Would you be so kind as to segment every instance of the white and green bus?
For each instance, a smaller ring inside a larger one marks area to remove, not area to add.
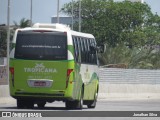
[[[83,105],[87,105],[89,109],[90,108],[95,108],[97,99],[99,86],[98,65],[98,60],[97,56],[96,43],[95,39],[93,35],[74,31],[70,30],[70,28],[64,25],[60,24],[42,24],[36,23],[33,27],[21,29],[17,29],[14,36],[13,41],[14,46],[10,54],[10,80],[9,78],[10,86],[10,95],[17,100],[17,108],[33,108],[36,103],[38,107],[43,108],[47,102],[61,101],[65,102],[65,105],[67,109],[83,108]]]

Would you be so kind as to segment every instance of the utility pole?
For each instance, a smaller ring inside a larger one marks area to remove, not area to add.
[[[79,32],[81,32],[81,0],[79,0]]]
[[[7,79],[9,82],[9,62],[10,56],[9,58],[10,46],[10,0],[8,0],[8,7],[7,11],[8,9],[7,14]]]
[[[73,0],[72,1],[72,31],[73,29]]]
[[[59,23],[59,0],[57,0],[57,23]]]
[[[31,0],[30,11],[30,26],[32,26],[32,0]]]

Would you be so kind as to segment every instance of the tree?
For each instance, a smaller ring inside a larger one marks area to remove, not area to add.
[[[6,42],[7,38],[7,30],[5,28],[1,27],[0,30],[0,57],[5,57],[7,53],[6,54],[7,44],[7,40]]]
[[[30,27],[30,20],[23,18],[22,18],[19,23],[18,23],[14,21],[15,29],[20,28]]]
[[[106,43],[110,46],[114,47],[118,44],[124,43],[130,47],[137,46],[142,44],[143,46],[145,43],[145,36],[143,32],[143,26],[146,26],[152,15],[150,8],[147,4],[142,4],[139,2],[132,2],[128,1],[118,2],[113,2],[113,0],[82,0],[81,5],[82,3],[82,16],[81,14],[82,22],[82,32],[93,33],[96,38],[98,43]],[[72,5],[71,1],[70,3],[65,4],[62,11],[63,12],[69,15],[72,15],[71,11]],[[77,2],[73,1],[74,7],[74,18],[78,18],[78,0]]]
[[[107,44],[107,51],[103,54],[99,55],[104,64],[117,64],[122,63],[127,64],[129,68],[160,68],[160,63],[158,59],[160,58],[160,53],[159,47],[155,49],[155,46],[160,46],[160,16],[152,13],[150,7],[145,3],[143,4],[139,2],[133,2],[127,1],[119,2],[115,2],[112,0],[81,0],[82,8],[81,14],[82,22],[82,32],[90,33],[94,35],[96,39],[98,44]],[[72,2],[65,4],[61,11],[71,16],[72,14]],[[74,1],[73,4],[74,8],[73,17],[78,20],[78,4],[80,3]],[[78,25],[76,22],[73,29],[78,30]]]
[[[7,53],[6,49],[7,51],[7,28],[4,24],[3,26],[0,26],[0,56],[1,56],[5,57]],[[14,24],[13,29],[11,29],[10,34],[10,40],[12,40],[13,36],[14,33],[17,28],[22,28],[31,26],[30,25],[30,20],[28,20],[24,18],[22,18],[19,23],[18,23],[14,21],[15,26]]]

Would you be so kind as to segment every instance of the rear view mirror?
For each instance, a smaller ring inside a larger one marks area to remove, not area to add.
[[[105,45],[102,45],[98,46],[97,50],[98,48],[98,53],[104,53],[106,50],[106,46]]]

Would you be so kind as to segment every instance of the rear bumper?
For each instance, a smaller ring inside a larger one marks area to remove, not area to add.
[[[46,97],[44,96],[53,97],[64,97],[64,94],[62,93],[51,94],[45,93],[36,93],[22,92],[15,92],[16,97],[17,96],[21,95],[34,96],[41,96]]]
[[[15,93],[15,95],[11,95],[13,98],[18,99],[27,100],[32,101],[30,100],[35,101],[43,101],[50,102],[57,101],[61,101],[74,100],[70,97],[63,96],[65,95],[63,94],[54,94],[40,93],[29,93],[25,92],[27,93]]]

